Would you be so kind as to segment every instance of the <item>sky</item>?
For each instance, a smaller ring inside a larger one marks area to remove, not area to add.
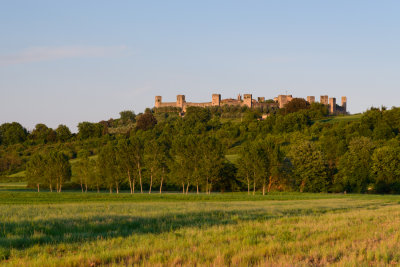
[[[305,0],[247,1],[223,0],[113,1],[89,0],[81,1],[3,0],[0,6],[0,123],[16,121],[31,131],[38,122],[54,128],[63,123],[76,133],[78,123],[84,121],[96,122],[118,117],[121,110],[133,110],[136,114],[154,105],[154,96],[161,95],[164,101],[175,101],[178,94],[185,94],[187,101],[196,102],[211,101],[211,94],[220,93],[223,98],[236,97],[238,93],[252,93],[254,98],[264,96],[269,99],[281,94],[291,94],[296,97],[328,95],[340,101],[341,96],[348,96],[348,111],[355,113],[364,111],[372,106],[400,106],[400,1],[351,0],[320,1]]]

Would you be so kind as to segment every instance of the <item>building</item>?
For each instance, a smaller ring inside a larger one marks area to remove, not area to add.
[[[243,100],[241,95],[239,94],[236,99],[232,98],[222,99],[220,94],[213,94],[210,102],[203,102],[199,103],[186,101],[185,95],[177,95],[176,102],[162,102],[162,96],[155,96],[155,108],[170,107],[176,107],[180,109],[185,112],[188,107],[205,107],[220,106],[229,105],[242,106],[246,106],[250,108],[270,107],[279,108],[284,108],[286,104],[287,104],[294,99],[292,95],[280,95],[274,98],[274,102],[266,102],[264,97],[258,97],[257,100],[252,98],[252,94],[243,94]],[[347,114],[347,97],[343,96],[341,99],[341,106],[336,104],[336,98],[329,98],[328,95],[320,95],[320,103],[329,106],[329,114]],[[310,104],[315,103],[315,96],[307,96],[307,100]]]

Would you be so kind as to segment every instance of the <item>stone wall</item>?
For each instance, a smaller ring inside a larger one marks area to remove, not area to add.
[[[227,105],[246,106],[251,108],[254,107],[277,107],[282,108],[293,99],[292,95],[280,95],[274,98],[275,103],[265,103],[265,97],[258,97],[258,101],[252,98],[252,94],[243,94],[243,101],[240,93],[236,99],[231,98],[225,99],[221,99],[221,94],[213,94],[212,97],[211,102],[195,103],[197,102],[186,102],[185,95],[177,95],[177,99],[176,102],[162,102],[162,96],[155,96],[155,108],[164,107],[176,107],[181,108],[182,111],[186,111],[186,108],[191,106],[200,107],[205,107]],[[347,114],[347,97],[343,96],[341,99],[341,106],[336,105],[336,98],[328,98],[328,95],[320,95],[320,103],[328,106],[330,114]],[[307,96],[307,100],[310,104],[315,102],[315,96]]]

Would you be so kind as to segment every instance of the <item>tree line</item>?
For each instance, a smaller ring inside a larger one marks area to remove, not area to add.
[[[326,105],[312,104],[298,102],[294,105],[281,109],[260,121],[257,111],[247,110],[239,121],[225,121],[211,109],[199,108],[189,108],[183,118],[172,113],[159,113],[149,110],[139,116],[125,113],[124,125],[135,125],[125,134],[105,134],[98,132],[95,136],[82,138],[77,137],[85,131],[65,141],[58,141],[58,145],[43,144],[34,153],[30,149],[37,146],[27,144],[2,146],[8,151],[7,156],[22,154],[28,150],[26,167],[32,185],[59,190],[65,184],[79,186],[82,191],[106,189],[113,192],[118,192],[123,188],[134,192],[174,190],[201,192],[222,191],[246,191],[250,194],[260,191],[265,194],[272,190],[311,192],[357,192],[400,193],[400,109],[372,108],[361,115],[359,119],[330,122]],[[48,158],[53,151],[64,154],[64,158],[73,159],[72,172],[64,172],[64,176],[56,176],[57,171],[47,167],[34,171],[32,166],[47,166],[48,164],[35,164],[31,161],[53,162]],[[6,124],[8,128],[19,129],[13,139],[18,140],[25,132],[16,125]],[[40,138],[42,131],[35,132],[35,138]],[[39,182],[35,181],[31,173],[42,174],[36,176]],[[7,130],[2,129],[2,136],[7,136]],[[142,124],[137,127],[140,118]]]

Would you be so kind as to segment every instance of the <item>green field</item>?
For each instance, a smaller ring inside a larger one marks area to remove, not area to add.
[[[0,193],[0,248],[1,266],[88,266],[111,265],[181,265],[185,266],[202,265],[227,266],[272,265],[294,265],[303,266],[338,265],[357,266],[400,265],[400,253],[398,245],[400,238],[400,196],[275,193],[265,196],[260,195],[252,196],[240,193],[201,195],[162,194],[140,195],[96,193],[83,194],[74,192],[54,193],[37,193],[17,189],[13,191],[2,189]]]

